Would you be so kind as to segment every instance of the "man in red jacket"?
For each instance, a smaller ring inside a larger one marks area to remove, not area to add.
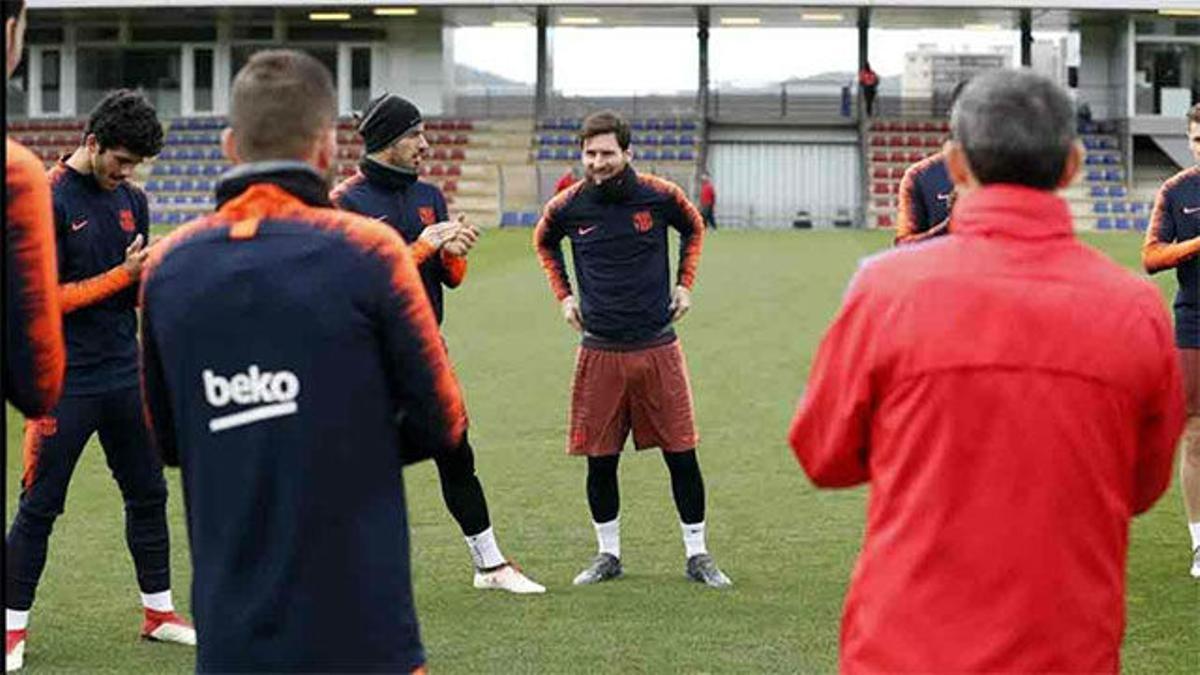
[[[1156,289],[1074,239],[1069,206],[1053,193],[1073,179],[1085,154],[1075,135],[1071,104],[1060,86],[1029,71],[998,71],[973,80],[956,105],[945,159],[958,194],[951,236],[891,251],[867,260],[852,280],[842,308],[816,354],[807,390],[790,429],[791,447],[813,482],[825,488],[871,483],[865,538],[846,599],[841,636],[841,665],[843,672],[1118,671],[1124,620],[1125,565],[1130,517],[1151,508],[1169,484],[1174,447],[1184,423],[1182,384],[1169,320]]]

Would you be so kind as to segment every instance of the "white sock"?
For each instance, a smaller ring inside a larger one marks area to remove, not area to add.
[[[28,622],[29,610],[15,610],[6,608],[6,617],[5,626],[7,631],[18,630],[26,630]]]
[[[598,542],[598,552],[611,554],[615,557],[620,558],[620,547],[619,516],[611,521],[604,523],[594,523],[596,533]]]
[[[707,553],[706,538],[705,532],[706,528],[704,521],[694,524],[681,523],[681,529],[687,557],[690,558],[693,556]]]
[[[155,593],[141,593],[141,598],[143,606],[148,609],[160,612],[170,612],[174,610],[171,592],[169,589],[164,591]]]
[[[498,547],[492,526],[477,535],[464,537],[469,549],[475,567],[480,570],[498,567],[503,565],[507,562]]]
[[[1200,522],[1192,522],[1188,524],[1191,536],[1193,550],[1200,548]]]

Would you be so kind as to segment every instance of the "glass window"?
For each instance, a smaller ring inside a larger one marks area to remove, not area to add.
[[[27,57],[22,59],[12,76],[7,82],[6,117],[9,119],[27,117],[28,95],[28,78]]]
[[[1174,117],[1183,117],[1191,106],[1200,99],[1200,45],[1176,43],[1138,43],[1136,50],[1135,73],[1135,112],[1139,115],[1162,115]]]
[[[160,118],[180,115],[181,48],[79,48],[77,60],[77,107],[82,112],[90,111],[110,90],[120,88],[141,89],[157,110]]]
[[[476,25],[457,27],[452,30],[451,44],[454,61],[454,110],[459,114],[468,116],[531,115],[533,110],[534,88],[537,76],[537,32],[531,21],[499,21],[500,25],[480,26]]]
[[[193,51],[194,110],[198,112],[211,112],[213,107],[214,52],[211,48],[198,48]]]
[[[356,110],[361,110],[365,108],[370,98],[371,72],[371,56],[372,50],[368,47],[356,47],[351,49],[351,109]]]
[[[42,112],[49,113],[56,113],[60,111],[60,77],[61,53],[57,50],[44,50],[42,54],[41,74],[42,78],[41,87],[41,104]]]

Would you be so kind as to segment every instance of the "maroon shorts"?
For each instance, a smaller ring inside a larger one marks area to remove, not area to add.
[[[1188,349],[1180,348],[1179,352],[1184,384],[1186,406],[1189,416],[1195,416],[1200,415],[1200,349]]]
[[[679,340],[667,344],[634,351],[613,351],[583,347],[579,348],[573,385],[567,453],[572,455],[603,456],[615,455],[621,451],[632,429],[636,449],[658,447],[667,452],[679,452],[695,448],[698,441],[694,420],[692,394],[685,361]]]

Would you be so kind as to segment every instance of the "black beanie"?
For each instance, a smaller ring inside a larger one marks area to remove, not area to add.
[[[370,101],[361,114],[357,130],[364,140],[366,153],[373,153],[386,147],[422,122],[421,114],[418,108],[408,100],[393,94],[385,93]]]

